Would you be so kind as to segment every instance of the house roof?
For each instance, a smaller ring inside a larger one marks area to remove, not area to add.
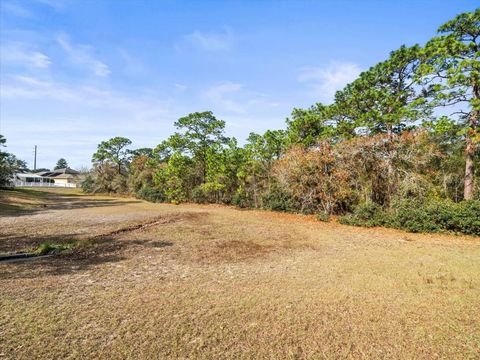
[[[21,178],[43,178],[43,177],[37,174],[31,173],[15,173],[16,177]]]
[[[41,176],[50,177],[55,177],[62,174],[66,174],[77,175],[81,173],[71,168],[63,168],[61,169],[57,169],[50,171],[46,171],[38,173],[37,174]]]
[[[59,174],[61,175],[57,175],[52,178],[56,179],[70,179],[75,178],[75,176],[71,174]]]
[[[53,172],[58,173],[56,172],[66,174],[71,174],[75,175],[80,173],[80,172],[73,169],[67,167],[67,168],[58,169],[54,169]]]

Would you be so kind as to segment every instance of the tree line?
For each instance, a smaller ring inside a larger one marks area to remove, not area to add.
[[[154,148],[131,149],[131,142],[128,138],[116,137],[101,143],[92,158],[93,167],[82,186],[86,192],[129,193],[148,200],[174,203],[187,202],[232,204],[237,206],[316,214],[322,221],[339,214],[341,222],[369,226],[379,225],[403,228],[412,231],[455,231],[480,235],[480,189],[478,173],[480,145],[480,9],[459,15],[439,27],[438,34],[424,45],[404,46],[390,53],[389,58],[373,66],[337,93],[332,104],[317,103],[306,109],[294,109],[286,122],[286,129],[267,131],[263,134],[251,133],[244,146],[239,146],[236,139],[225,134],[225,123],[209,111],[192,113],[175,121],[176,132]]]
[[[439,27],[437,35],[424,45],[404,46],[390,53],[389,58],[373,66],[336,94],[332,104],[317,103],[306,109],[294,109],[283,130],[269,130],[262,134],[250,133],[245,146],[239,146],[236,139],[225,135],[225,123],[209,111],[192,113],[175,121],[176,132],[154,148],[130,149],[131,141],[123,137],[117,137],[101,143],[93,157],[93,171],[84,184],[85,191],[128,193],[153,201],[215,203],[314,214],[325,220],[332,214],[339,215],[344,223],[401,227],[413,231],[451,230],[469,233],[480,233],[480,194],[478,176],[474,170],[479,167],[480,61],[480,8],[473,12],[461,14]]]

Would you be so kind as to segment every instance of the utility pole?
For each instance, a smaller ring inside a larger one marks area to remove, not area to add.
[[[35,145],[34,148],[34,173],[36,169],[37,151],[37,145]]]

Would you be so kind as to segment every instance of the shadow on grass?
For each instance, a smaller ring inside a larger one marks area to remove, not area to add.
[[[173,243],[168,241],[148,240],[129,240],[119,239],[110,236],[97,238],[80,240],[71,235],[66,234],[58,236],[38,237],[29,239],[29,243],[34,247],[46,242],[57,244],[68,244],[75,243],[74,249],[46,258],[31,258],[30,259],[4,263],[0,262],[0,279],[35,279],[47,276],[54,276],[79,273],[103,264],[114,263],[122,261],[127,259],[124,252],[127,248],[140,246],[147,248],[163,248],[173,246]]]
[[[4,254],[24,252],[29,252],[36,248],[42,244],[47,242],[59,244],[67,244],[76,241],[77,237],[73,234],[40,235],[26,235],[22,233],[2,233],[0,237],[0,253]]]
[[[130,240],[132,241],[127,241],[128,243],[136,245],[141,245],[146,247],[155,248],[161,248],[173,246],[173,243],[168,241],[164,241],[140,240]]]
[[[64,195],[60,196],[54,196],[44,199],[45,201],[39,204],[19,205],[6,203],[0,204],[0,217],[14,217],[30,215],[50,210],[63,210],[78,209],[98,207],[105,207],[126,205],[130,204],[141,203],[141,200],[122,200],[113,198],[111,199],[100,198],[102,199],[83,198],[82,196],[72,195]]]
[[[57,202],[44,206],[43,209],[63,210],[88,208],[97,207],[117,206],[138,203],[142,202],[139,200],[128,200],[106,199],[74,199],[76,200],[69,199],[63,200],[58,202]]]
[[[30,207],[21,206],[19,205],[0,203],[0,217],[20,216],[27,215],[31,214],[37,210]]]

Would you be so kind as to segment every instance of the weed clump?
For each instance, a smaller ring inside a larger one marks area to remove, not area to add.
[[[75,243],[58,244],[50,242],[44,242],[37,247],[34,252],[37,255],[41,255],[56,254],[69,250],[73,249],[75,247]]]

